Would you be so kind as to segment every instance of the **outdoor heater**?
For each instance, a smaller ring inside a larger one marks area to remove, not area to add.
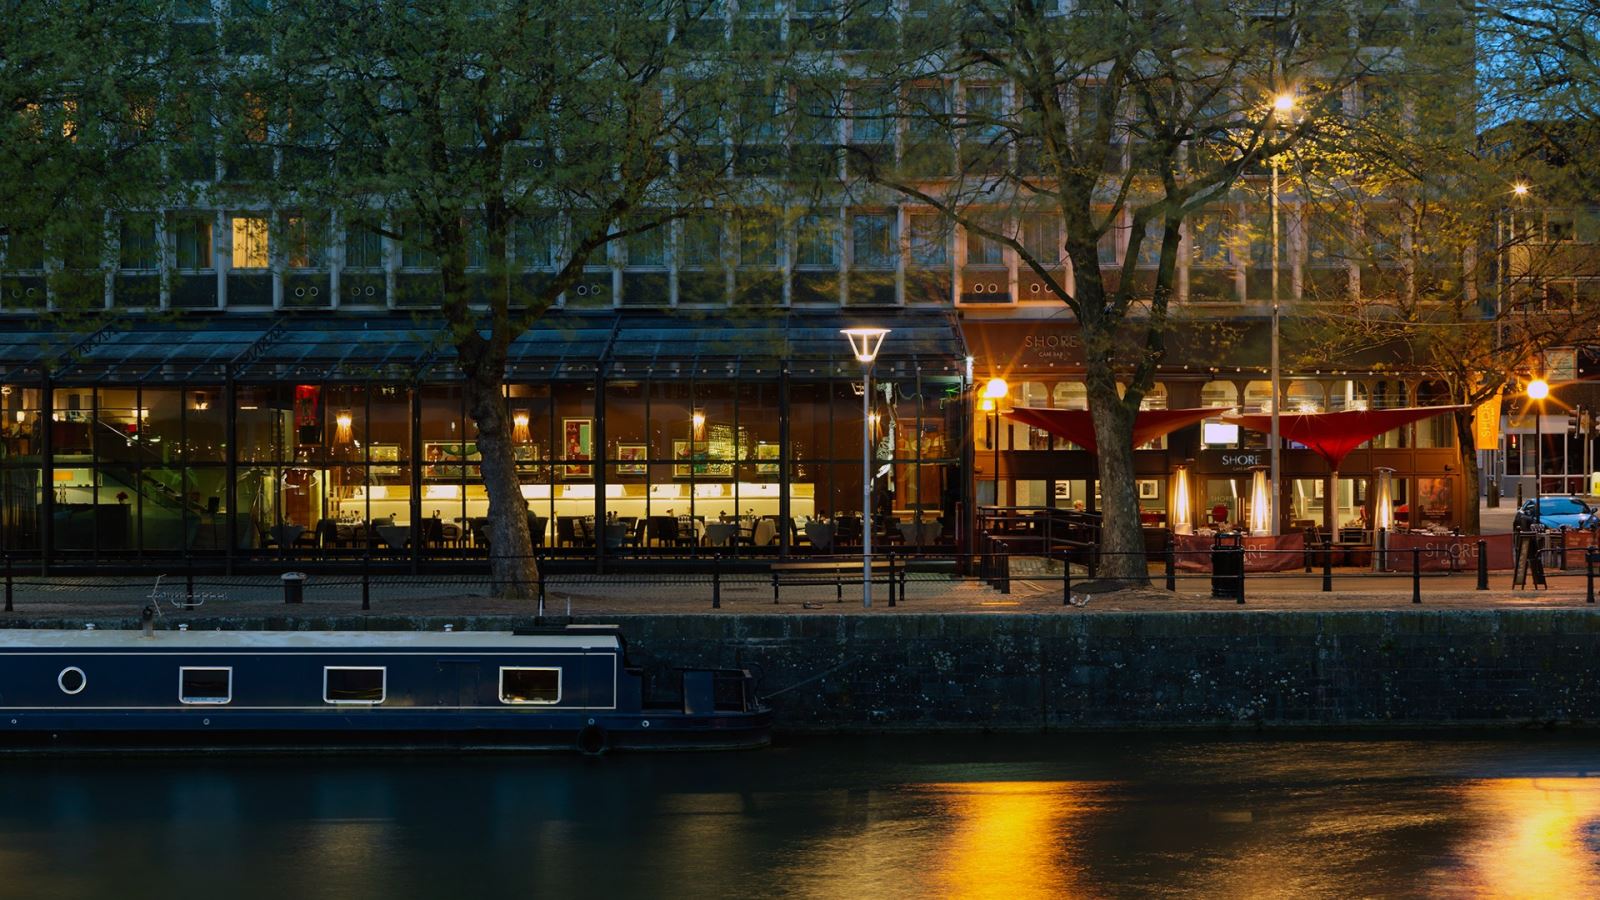
[[[862,364],[863,378],[863,489],[862,517],[863,587],[863,608],[870,608],[872,583],[871,514],[873,440],[871,416],[872,387],[871,382],[872,366],[885,338],[890,330],[885,328],[855,327],[840,330],[848,339],[855,358]]]

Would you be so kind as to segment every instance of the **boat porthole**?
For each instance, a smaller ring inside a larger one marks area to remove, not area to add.
[[[647,720],[642,720],[642,727],[646,728],[650,727],[650,722]]]
[[[207,718],[202,720],[202,724],[205,725],[209,725],[211,721]]]
[[[74,666],[63,669],[58,676],[58,685],[64,694],[75,695],[83,691],[86,686],[86,675],[80,668]]]
[[[595,721],[592,717],[587,720],[587,724],[591,725],[595,725]]]

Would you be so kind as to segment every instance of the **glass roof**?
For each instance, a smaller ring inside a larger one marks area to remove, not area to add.
[[[65,382],[106,381],[126,382],[220,380],[230,375],[245,382],[296,379],[359,380],[448,380],[458,377],[455,348],[441,322],[401,316],[347,318],[239,317],[229,315],[201,320],[120,320],[81,330],[14,330],[0,333],[0,378],[10,381],[36,381],[47,368]],[[797,374],[852,374],[860,369],[839,329],[865,323],[892,329],[879,354],[879,365],[900,373],[916,369],[932,375],[960,375],[967,351],[955,318],[946,311],[885,311],[860,320],[838,312],[767,311],[723,316],[658,313],[550,313],[513,341],[508,353],[509,378],[580,378],[605,373],[673,375],[677,374],[776,375],[784,362]]]

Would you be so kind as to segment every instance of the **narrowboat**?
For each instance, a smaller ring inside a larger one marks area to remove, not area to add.
[[[162,630],[0,630],[0,750],[222,748],[573,749],[592,755],[610,750],[729,749],[764,746],[770,739],[771,712],[755,695],[754,680],[746,670],[682,669],[665,700],[647,695],[644,674],[629,664],[623,637],[616,627],[573,626],[510,632],[284,632]]]

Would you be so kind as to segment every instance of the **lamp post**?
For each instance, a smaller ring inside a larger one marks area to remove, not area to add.
[[[1281,379],[1279,345],[1280,323],[1279,176],[1277,159],[1275,153],[1270,159],[1269,203],[1271,224],[1270,276],[1272,312],[1271,319],[1270,375],[1271,404],[1270,449],[1270,494],[1268,508],[1271,516],[1269,534],[1277,536],[1281,529],[1281,516],[1279,510],[1281,494],[1281,441],[1280,418]],[[1293,91],[1282,91],[1272,99],[1274,122],[1285,119],[1293,112],[1295,101]]]
[[[871,532],[872,528],[871,514],[873,440],[870,413],[872,395],[871,374],[873,364],[889,329],[869,327],[854,327],[840,330],[848,339],[855,358],[862,364],[863,378],[863,501],[862,505],[863,551],[863,608],[871,608],[872,568]]]
[[[1542,486],[1542,409],[1544,400],[1549,394],[1549,384],[1542,378],[1536,378],[1526,385],[1526,396],[1535,403],[1535,473],[1534,492],[1535,510],[1534,525],[1538,526],[1541,522],[1542,506],[1541,502]]]
[[[993,457],[993,469],[994,503],[997,508],[1001,505],[1000,481],[999,473],[1000,451],[999,420],[1001,401],[1009,394],[1009,386],[1005,379],[1000,377],[992,377],[985,385],[982,396],[984,408],[991,412],[992,426],[990,434]]]

